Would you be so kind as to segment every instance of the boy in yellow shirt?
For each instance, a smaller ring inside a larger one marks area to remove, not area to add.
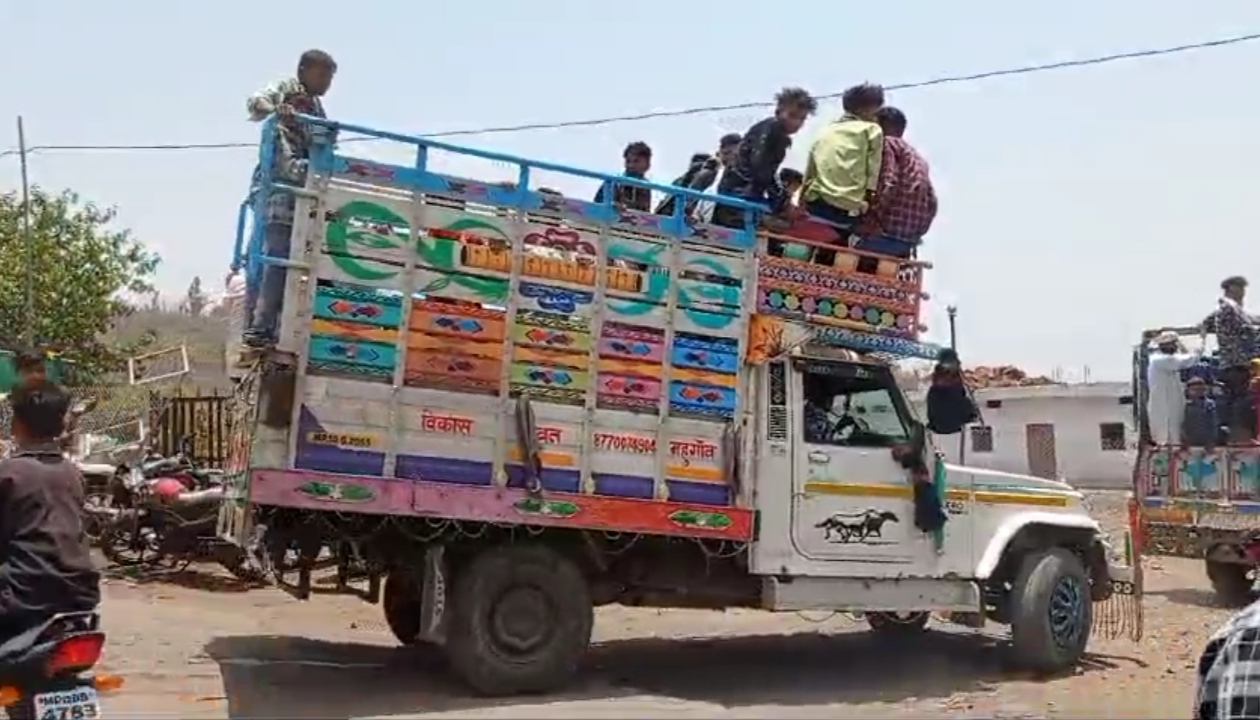
[[[839,244],[846,245],[848,236],[870,207],[878,186],[883,154],[883,131],[875,121],[877,113],[884,106],[884,91],[880,85],[864,84],[847,89],[842,96],[843,116],[831,123],[820,132],[810,151],[802,193],[802,204],[810,216],[836,226]]]

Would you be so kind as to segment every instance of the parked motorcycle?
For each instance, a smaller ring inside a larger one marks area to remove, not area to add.
[[[128,493],[120,491],[125,485],[126,479],[148,453],[147,448],[138,442],[112,448],[103,456],[97,456],[97,462],[76,461],[83,477],[85,498],[84,531],[90,542],[96,545],[100,541],[104,519],[109,516],[104,510],[112,507],[129,505]]]
[[[121,678],[109,676],[86,676],[100,658],[106,637],[100,626],[99,614],[93,611],[60,614],[0,646],[0,702],[10,720],[41,720],[48,718],[75,720],[91,720],[101,717],[98,692],[114,690],[122,685]]]
[[[223,541],[217,537],[218,511],[225,491],[222,485],[189,490],[186,478],[171,477],[148,478],[139,468],[131,470],[121,488],[116,490],[114,506],[88,510],[97,515],[101,530],[99,545],[108,559],[115,564],[131,566],[164,566],[173,570],[182,570],[195,561],[216,561],[241,579],[255,579],[257,574],[247,564],[245,554],[237,545]]]
[[[112,479],[107,503],[86,508],[92,524],[100,530],[98,544],[112,563],[128,566],[164,566],[179,571],[195,561],[216,561],[242,579],[253,579],[258,574],[249,568],[243,551],[236,545],[221,541],[217,535],[218,510],[224,493],[221,473],[195,467],[186,451],[170,458],[150,457],[129,466],[122,466]]]

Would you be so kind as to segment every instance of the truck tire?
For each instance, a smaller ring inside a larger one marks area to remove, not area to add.
[[[446,651],[453,671],[473,689],[485,697],[550,692],[569,682],[588,648],[593,624],[593,607],[588,586],[581,571],[571,560],[544,545],[507,545],[486,549],[464,566],[456,576],[449,608]]]
[[[893,636],[908,636],[921,633],[925,630],[930,618],[930,612],[867,612],[864,617],[872,630],[882,635]]]
[[[418,581],[408,573],[390,572],[386,578],[382,593],[382,607],[387,625],[394,636],[403,646],[413,646],[418,642],[421,626],[421,595]]]
[[[1016,664],[1036,672],[1055,673],[1074,666],[1083,656],[1090,637],[1092,621],[1092,605],[1089,579],[1080,557],[1065,548],[1051,548],[1032,552],[1024,557],[1013,587],[1011,601],[1011,631]]]
[[[1252,601],[1254,584],[1249,575],[1251,567],[1245,564],[1206,560],[1206,571],[1218,601],[1226,607],[1239,607],[1247,605]]]

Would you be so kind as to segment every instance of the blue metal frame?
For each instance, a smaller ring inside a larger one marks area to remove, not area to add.
[[[432,194],[453,195],[475,202],[527,211],[550,211],[594,224],[620,226],[729,250],[751,252],[757,245],[757,226],[767,207],[735,198],[653,183],[648,181],[461,146],[417,136],[401,134],[299,114],[311,138],[308,166],[311,172],[354,179]],[[245,267],[248,292],[255,297],[265,264],[288,265],[289,258],[270,257],[263,253],[268,199],[276,192],[305,193],[305,188],[296,187],[272,177],[277,150],[277,119],[274,115],[263,122],[259,149],[257,182],[239,211],[233,255],[233,268]],[[940,347],[936,345],[833,327],[817,327],[814,342],[892,357],[935,359]],[[435,149],[516,165],[519,171],[514,186],[498,185],[435,173],[428,169],[428,150]],[[336,153],[336,138],[341,131],[417,146],[415,163],[409,167],[378,162]],[[543,170],[598,180],[604,184],[603,202],[595,203],[573,198],[552,196],[529,189],[531,170]],[[618,209],[613,202],[612,183],[645,188],[676,198],[674,213],[668,216]],[[717,203],[744,210],[744,224],[739,230],[689,223],[684,213],[687,199]],[[245,235],[248,215],[254,217],[247,240]]]
[[[359,175],[418,192],[462,195],[476,202],[524,210],[558,210],[564,215],[600,224],[624,225],[689,241],[746,251],[756,248],[756,230],[760,217],[768,208],[745,200],[654,183],[643,180],[446,143],[430,139],[304,115],[297,116],[311,134],[309,167],[312,172],[353,177]],[[276,134],[277,117],[273,116],[263,122],[258,160],[259,164],[258,182],[243,205],[238,220],[232,267],[245,267],[249,292],[255,292],[264,264],[283,264],[289,259],[269,257],[262,252],[268,198],[275,192],[302,192],[303,188],[295,188],[275,179],[272,173],[277,151]],[[427,168],[429,148],[515,165],[519,168],[515,187],[473,182],[433,172]],[[336,136],[342,131],[374,138],[416,145],[416,162],[410,167],[382,163],[335,153]],[[531,170],[544,170],[602,181],[606,189],[602,204],[567,197],[557,198],[529,189]],[[670,217],[618,209],[613,202],[612,183],[645,188],[676,198],[674,213]],[[686,199],[714,202],[744,210],[744,226],[738,230],[691,224],[684,215]],[[245,235],[247,209],[254,219],[246,244]]]

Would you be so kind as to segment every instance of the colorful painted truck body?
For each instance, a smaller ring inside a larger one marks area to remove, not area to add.
[[[442,643],[458,672],[479,691],[497,693],[545,689],[563,680],[585,638],[542,651],[535,661],[496,664],[472,625],[497,612],[488,582],[555,587],[552,612],[585,617],[572,631],[588,637],[591,604],[864,610],[876,628],[923,627],[931,610],[1012,623],[1028,664],[1049,668],[1076,661],[1089,634],[1091,600],[1141,594],[1131,570],[1108,563],[1097,527],[1066,483],[943,465],[893,379],[889,360],[936,357],[937,348],[919,342],[923,263],[842,250],[829,266],[768,255],[753,206],[743,229],[692,224],[681,215],[659,216],[527,189],[538,170],[609,182],[636,181],[329,122],[310,122],[317,143],[305,187],[298,188],[291,257],[266,260],[257,231],[246,254],[255,280],[263,263],[281,261],[290,268],[279,345],[239,386],[230,474],[237,480],[220,517],[222,535],[253,546],[277,568],[297,554],[299,594],[309,591],[310,564],[322,546],[344,559],[342,577],[366,573],[373,599],[384,576],[386,616],[401,641]],[[415,165],[397,166],[335,154],[331,131],[368,133],[419,147]],[[516,183],[497,185],[433,172],[429,156],[439,150],[486,158],[516,167]],[[895,452],[922,458],[951,517],[941,532],[916,529],[915,482]],[[849,430],[807,439],[804,424],[807,387],[822,388],[837,418],[850,417]],[[1069,588],[1070,607],[995,587],[1026,581],[1026,566]],[[649,184],[682,199],[722,199]],[[1049,634],[1053,614],[1064,619],[1057,642]]]
[[[1144,554],[1202,559],[1215,590],[1224,603],[1236,605],[1252,601],[1255,568],[1260,561],[1260,445],[1201,447],[1153,444],[1149,428],[1148,410],[1149,392],[1147,369],[1152,349],[1150,343],[1163,329],[1145,331],[1133,354],[1133,383],[1134,417],[1139,439],[1133,476],[1134,482],[1131,521],[1135,538]],[[1219,385],[1220,377],[1214,353],[1204,352],[1199,360],[1180,370],[1184,380],[1194,375],[1205,379],[1210,387]],[[1197,326],[1172,328],[1191,347],[1214,340]]]

